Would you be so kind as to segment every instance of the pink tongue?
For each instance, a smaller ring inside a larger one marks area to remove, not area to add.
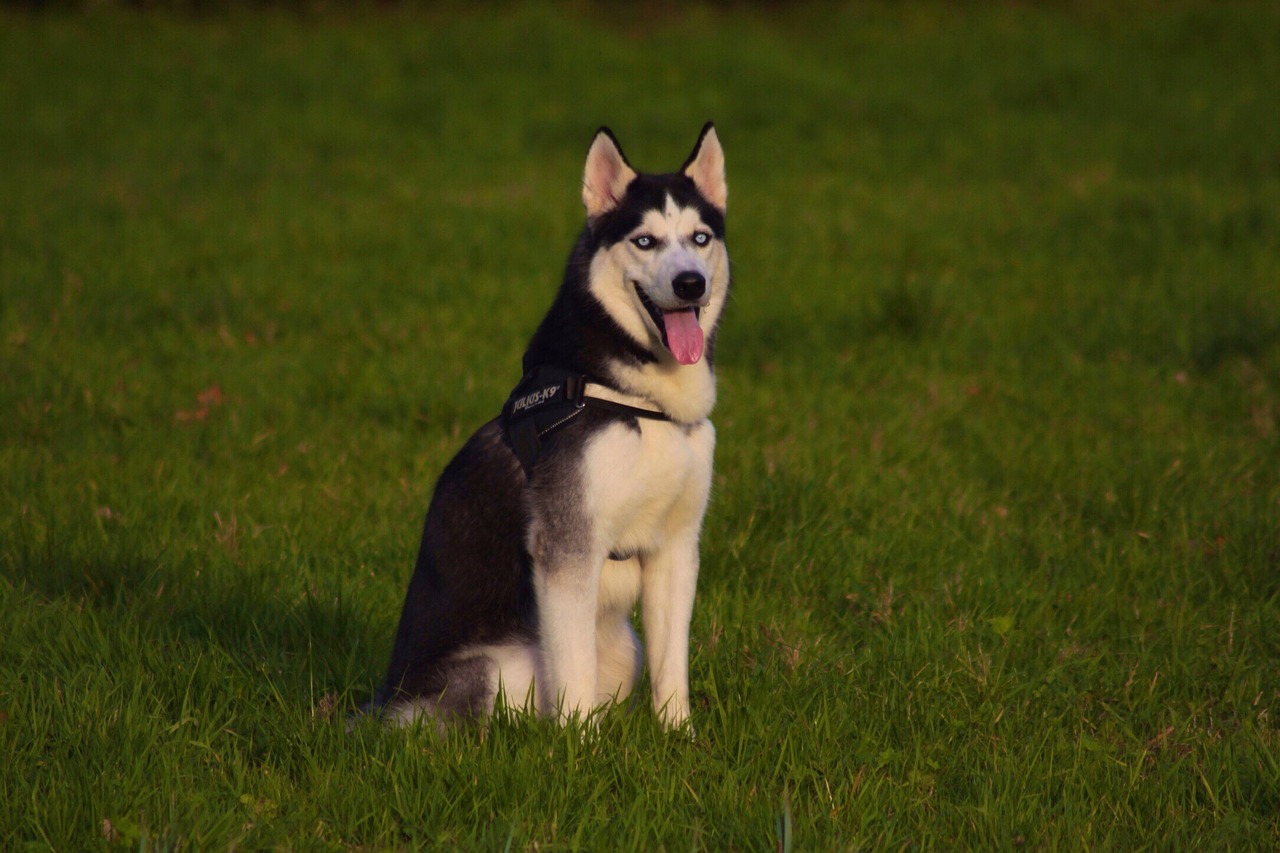
[[[663,316],[668,346],[673,355],[681,364],[690,365],[696,363],[702,355],[704,342],[703,332],[698,324],[694,309],[665,312]]]

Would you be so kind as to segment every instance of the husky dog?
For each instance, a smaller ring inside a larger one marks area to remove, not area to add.
[[[699,536],[711,484],[714,430],[708,418],[714,404],[713,339],[731,281],[725,238],[726,189],[723,152],[713,125],[708,122],[679,173],[637,174],[608,128],[599,129],[587,153],[582,190],[587,224],[572,250],[561,288],[523,355],[524,376],[498,417],[478,429],[443,471],[430,504],[416,566],[408,589],[385,683],[372,704],[386,719],[405,723],[424,714],[440,728],[453,719],[485,716],[501,692],[508,702],[565,720],[629,695],[637,681],[643,655],[629,615],[640,598],[655,709],[667,726],[679,726],[689,718],[688,639],[699,561]]]

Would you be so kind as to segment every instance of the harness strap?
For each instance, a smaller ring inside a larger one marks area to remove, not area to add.
[[[581,402],[585,407],[601,409],[624,415],[662,421],[672,421],[671,417],[659,409],[653,409],[624,402],[627,399],[635,399],[615,391],[609,387],[588,382],[586,382]]]
[[[664,411],[624,402],[635,398],[598,383],[591,382],[587,376],[552,366],[539,366],[527,372],[503,406],[501,418],[502,427],[528,478],[553,434],[576,417],[587,407],[600,409],[624,416],[664,421],[672,420]]]

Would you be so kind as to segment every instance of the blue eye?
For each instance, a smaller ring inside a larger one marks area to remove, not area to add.
[[[655,247],[657,241],[652,236],[646,235],[642,235],[632,239],[632,243],[638,248],[642,250],[648,250]]]
[[[699,231],[694,233],[692,238],[694,243],[699,246],[707,246],[711,238],[710,234],[704,231]]]

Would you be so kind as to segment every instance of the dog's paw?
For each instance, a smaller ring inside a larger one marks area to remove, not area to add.
[[[687,718],[680,722],[673,724],[664,722],[664,726],[667,736],[676,739],[687,741],[691,743],[697,741],[697,733],[696,728],[690,719]]]

